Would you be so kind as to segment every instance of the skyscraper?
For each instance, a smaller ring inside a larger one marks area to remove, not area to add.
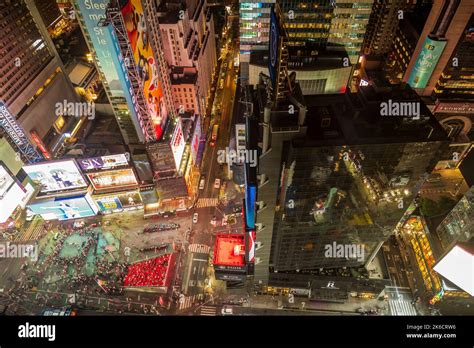
[[[193,110],[197,114],[201,114],[206,111],[208,97],[210,92],[212,77],[217,60],[216,53],[214,25],[213,19],[208,8],[206,0],[201,0],[196,4],[184,0],[177,2],[163,1],[158,10],[158,17],[164,51],[164,56],[172,75],[173,93],[177,111],[182,105],[185,111]],[[193,87],[187,86],[192,79],[196,80]],[[192,101],[195,108],[190,107]]]
[[[304,94],[320,94],[343,93],[349,85],[354,66],[358,61],[372,8],[373,1],[361,1],[343,2],[278,0],[276,4],[277,11],[281,17],[282,27],[287,36],[288,56],[288,66],[290,70],[296,72],[296,78],[299,83]],[[269,12],[268,7],[272,4],[246,4],[243,10],[241,2],[241,55],[244,50],[241,61],[250,63],[244,63],[241,68],[241,76],[249,78],[249,84],[257,84],[259,72],[268,73],[265,68],[267,64],[267,55],[263,47],[268,41]],[[253,41],[257,40],[257,44],[246,45],[249,34],[245,28],[249,27],[253,30],[256,25],[259,29],[257,39],[253,36]]]
[[[1,105],[0,128],[15,151],[20,154],[24,162],[33,162],[43,158],[52,158],[60,151],[62,146],[67,139],[66,135],[81,121],[79,117],[70,117],[65,119],[56,112],[56,103],[80,101],[62,68],[62,64],[46,32],[40,29],[45,26],[39,19],[31,14],[31,2],[19,1],[14,2],[2,0],[0,4],[0,26],[2,30],[2,36],[0,40],[0,79],[0,101]]]
[[[446,134],[414,92],[401,86],[393,91],[362,88],[360,94],[301,98],[297,88],[293,90],[293,94],[270,107],[268,96],[269,80],[262,75],[261,84],[257,85],[255,105],[265,106],[256,108],[261,127],[262,145],[258,171],[259,177],[257,208],[257,243],[255,265],[255,278],[265,283],[271,282],[273,277],[284,276],[291,280],[291,274],[308,274],[321,268],[359,267],[370,262],[388,236],[392,233],[420,188],[424,174],[431,172],[447,142]],[[416,104],[420,109],[417,117],[383,117],[382,107],[390,101]],[[336,245],[361,247],[357,256],[347,258],[326,252]]]
[[[448,250],[458,242],[468,242],[474,234],[474,185],[469,191],[465,193],[458,203],[444,219],[436,229],[436,231],[444,251]]]
[[[473,80],[474,70],[474,14],[472,14],[466,26],[459,39],[459,41],[449,60],[456,64],[447,64],[434,89],[434,95],[438,100],[463,101],[474,101],[474,84]]]
[[[439,80],[441,75],[446,68],[458,64],[457,60],[453,60],[453,53],[458,45],[460,39],[463,35],[474,10],[474,3],[469,0],[446,0],[434,2],[426,23],[417,45],[411,61],[404,76],[403,81],[407,82],[422,96],[431,96]]]
[[[404,19],[407,12],[413,9],[416,4],[416,0],[409,1],[403,0],[386,1],[380,0],[374,1],[372,13],[370,18],[364,43],[364,53],[368,54],[383,55],[389,52],[400,20]]]
[[[107,18],[106,11],[109,1],[103,0],[96,2],[96,6],[92,6],[89,1],[81,0],[75,0],[71,2],[75,9],[75,13],[97,69],[101,78],[103,86],[111,105],[122,135],[127,144],[132,144],[143,143],[145,140],[145,136],[141,126],[140,121],[134,106],[132,96],[126,81],[125,74],[118,59],[118,55],[114,45],[111,27],[103,27],[99,26],[99,21]]]

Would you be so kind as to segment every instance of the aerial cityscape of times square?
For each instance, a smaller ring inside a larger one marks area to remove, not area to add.
[[[262,316],[474,316],[474,0],[0,0],[0,313],[7,316]]]

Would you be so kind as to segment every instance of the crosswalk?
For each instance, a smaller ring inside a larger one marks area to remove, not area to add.
[[[199,198],[196,204],[196,208],[200,208],[213,207],[217,206],[218,202],[218,199],[216,198]]]
[[[189,244],[188,250],[193,253],[197,253],[208,254],[210,251],[210,246],[201,244],[191,244],[190,246]]]
[[[200,311],[200,315],[203,316],[216,316],[217,310],[218,309],[214,306],[202,306]]]
[[[44,231],[44,222],[40,220],[34,220],[30,225],[24,232],[16,235],[14,241],[17,242],[23,242],[37,240],[41,237]]]
[[[199,294],[195,295],[189,296],[184,296],[179,299],[178,305],[178,309],[181,310],[183,310],[191,307],[199,300],[204,298],[203,294]]]
[[[416,316],[417,314],[416,310],[414,306],[411,302],[410,300],[402,299],[389,299],[388,301],[391,315],[398,316]]]

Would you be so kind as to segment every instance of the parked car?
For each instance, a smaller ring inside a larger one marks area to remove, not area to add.
[[[194,213],[193,216],[193,223],[197,223],[198,221],[198,213]]]
[[[214,182],[214,187],[215,189],[219,189],[221,184],[221,180],[218,178],[216,178]]]
[[[205,178],[206,177],[202,176],[199,184],[199,190],[203,190],[205,186]]]

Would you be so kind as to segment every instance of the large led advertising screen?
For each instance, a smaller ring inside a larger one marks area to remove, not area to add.
[[[21,187],[16,181],[9,171],[0,164],[0,223],[5,223],[19,205],[21,205],[23,199],[27,196],[28,192]]]
[[[109,0],[94,0],[94,2],[87,0],[77,0],[75,1],[84,20],[85,25],[88,32],[101,67],[109,86],[111,92],[114,97],[125,97],[124,93],[125,89],[120,80],[118,75],[119,67],[115,59],[113,59],[114,48],[108,27],[100,27],[98,24],[101,19],[106,18],[106,10]]]
[[[178,119],[178,122],[175,127],[171,142],[171,147],[175,161],[177,170],[179,170],[179,169],[185,148],[185,143],[180,119]]]
[[[128,0],[121,9],[129,40],[139,74],[143,84],[143,92],[155,129],[157,140],[161,138],[166,121],[167,111],[165,106],[162,87],[159,75],[158,65],[155,60],[152,48],[150,42],[150,36],[147,30],[144,11],[140,0]]]
[[[272,7],[270,15],[269,52],[269,60],[268,64],[269,72],[273,87],[276,85],[280,61],[279,54],[280,56],[280,33],[279,22],[276,15],[274,7]]]
[[[196,124],[191,143],[191,156],[194,164],[197,164],[197,157],[199,149],[201,134],[201,120],[199,116],[198,116],[196,120]]]
[[[81,174],[78,168],[73,160],[63,160],[65,161],[47,162],[25,166],[23,168],[33,182],[41,187],[41,193],[47,193],[66,190],[72,190],[76,189],[87,188],[88,184]]]
[[[72,197],[62,199],[56,198],[56,199],[39,202],[28,205],[28,209],[34,214],[39,215],[45,220],[65,220],[95,216],[97,208],[91,207],[85,195],[82,196]]]
[[[116,154],[118,155],[113,155],[97,157],[84,159],[78,159],[77,161],[80,167],[84,171],[88,171],[100,169],[104,170],[111,169],[116,167],[128,165],[128,160],[126,154]]]
[[[87,174],[87,176],[96,190],[100,190],[112,188],[126,187],[131,186],[138,185],[138,182],[134,173],[131,168],[126,168],[128,169],[123,169],[106,171]]]
[[[472,296],[474,296],[474,281],[473,277],[474,273],[474,254],[466,247],[467,243],[461,243],[455,246],[432,268],[438,273],[466,292]]]
[[[120,63],[119,56],[116,52],[113,29],[111,25],[104,27],[99,25],[100,20],[106,18],[106,9],[110,1],[108,0],[77,0],[75,1],[84,20],[84,24],[93,46],[99,64],[111,93],[112,97],[117,98],[125,98],[127,102],[129,111],[132,115],[131,119],[137,129],[141,129],[136,114],[130,90],[130,84],[128,78],[124,73]],[[137,135],[141,138],[141,130]]]
[[[93,197],[100,210],[103,212],[125,209],[140,206],[143,204],[140,193],[136,192],[127,193],[119,194],[113,196]]]
[[[15,182],[14,178],[13,178],[7,170],[1,165],[0,166],[0,201],[1,201],[3,197],[4,197],[11,187]]]
[[[444,49],[448,41],[437,41],[430,39],[428,36],[424,41],[422,49],[417,59],[414,67],[411,73],[408,82],[412,88],[425,88],[433,72]]]

